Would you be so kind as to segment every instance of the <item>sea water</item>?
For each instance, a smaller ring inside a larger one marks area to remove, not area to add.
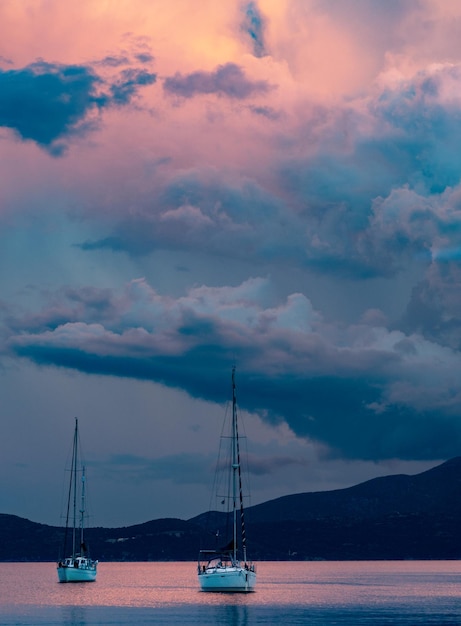
[[[461,625],[461,563],[457,561],[407,562],[262,562],[258,564],[256,592],[249,594],[207,593],[199,591],[195,563],[99,563],[97,582],[89,583],[59,584],[54,563],[0,563],[0,625],[5,626],[94,626],[155,625],[248,626],[265,624],[281,626],[300,624],[349,626],[391,624],[395,625],[442,624]]]

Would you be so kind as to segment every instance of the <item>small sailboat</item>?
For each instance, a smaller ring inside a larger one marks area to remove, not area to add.
[[[218,549],[200,550],[198,564],[198,579],[202,591],[223,592],[253,592],[256,582],[256,572],[255,565],[247,559],[247,554],[242,486],[236,393],[235,376],[235,366],[232,370],[232,417],[230,437],[226,437],[231,446],[228,471],[230,475],[230,496],[221,496],[230,503],[229,512],[231,519],[232,535],[227,545]],[[238,516],[241,520],[238,525]]]
[[[76,417],[73,444],[68,499],[63,554],[67,554],[67,545],[70,529],[70,521],[72,517],[72,555],[57,562],[57,570],[59,582],[91,582],[96,580],[97,568],[98,561],[92,560],[89,555],[84,539],[85,501],[85,467],[79,468],[79,445],[78,420]],[[77,477],[78,473],[81,473],[79,523],[77,519],[78,482]]]

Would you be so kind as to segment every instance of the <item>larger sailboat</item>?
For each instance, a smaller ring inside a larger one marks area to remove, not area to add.
[[[247,554],[242,485],[236,394],[235,375],[235,366],[232,370],[232,413],[231,432],[228,438],[231,446],[228,471],[230,475],[230,496],[220,495],[224,498],[223,503],[227,499],[231,505],[230,510],[232,533],[229,541],[225,547],[200,551],[198,563],[198,577],[200,585],[202,591],[225,592],[253,592],[256,582],[256,574],[255,565],[247,559]]]
[[[79,445],[78,420],[76,417],[73,444],[68,498],[64,544],[64,556],[67,552],[67,545],[70,532],[71,520],[72,520],[72,554],[57,563],[57,570],[59,582],[91,582],[96,580],[97,568],[98,561],[92,560],[89,555],[84,539],[85,503],[85,468],[79,466]],[[81,477],[79,521],[77,520],[78,481],[77,476],[81,471]]]

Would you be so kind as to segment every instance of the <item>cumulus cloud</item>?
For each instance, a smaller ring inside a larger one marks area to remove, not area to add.
[[[83,250],[105,249],[122,250],[133,256],[145,255],[155,249],[169,247],[196,250],[213,255],[260,259],[265,258],[277,259],[282,263],[291,263],[295,257],[301,263],[306,262],[305,247],[306,243],[305,226],[295,214],[286,213],[284,204],[261,186],[250,180],[227,177],[218,170],[208,168],[204,170],[193,170],[174,177],[162,188],[158,188],[155,200],[145,204],[143,211],[122,218],[116,228],[106,238],[80,243]],[[239,247],[234,244],[237,237],[240,243]]]
[[[242,174],[223,167],[198,167],[175,170],[171,160],[171,175],[157,182],[154,195],[138,199],[137,210],[118,211],[119,219],[102,238],[87,240],[80,244],[84,250],[108,249],[122,251],[138,257],[160,248],[179,248],[214,255],[238,255],[249,260],[270,260],[298,267],[309,267],[321,273],[336,273],[360,280],[380,276],[389,278],[398,274],[417,258],[428,266],[434,253],[440,258],[461,249],[459,222],[461,163],[457,147],[461,139],[458,94],[461,76],[458,66],[442,64],[418,72],[409,78],[376,82],[372,95],[329,108],[312,108],[306,127],[290,128],[290,120],[269,106],[248,105],[255,115],[270,120],[274,127],[276,154],[270,166],[270,180],[257,175],[251,163]],[[201,77],[212,92],[219,71],[181,77],[177,84],[179,93],[191,98],[201,92]],[[119,98],[131,89],[129,81],[119,92]],[[236,236],[242,245],[234,246]],[[284,131],[287,124],[291,134]]]
[[[365,323],[345,328],[325,322],[304,295],[292,294],[284,303],[268,305],[268,280],[251,279],[236,287],[209,288],[204,286],[191,289],[185,296],[176,299],[160,295],[143,280],[133,281],[120,295],[110,290],[84,292],[80,298],[75,290],[66,295],[66,310],[44,309],[38,316],[30,315],[11,331],[7,348],[13,353],[42,365],[52,365],[92,373],[157,381],[171,387],[185,389],[191,396],[221,402],[227,398],[226,376],[233,362],[239,363],[239,385],[242,407],[272,422],[284,420],[296,434],[322,443],[335,453],[351,458],[378,459],[398,457],[410,459],[441,458],[454,454],[461,437],[459,415],[461,400],[454,374],[461,365],[459,353],[426,340],[420,335],[410,335]]]
[[[326,113],[318,120],[320,140],[317,145],[316,133],[310,132],[310,153],[306,158],[281,161],[279,173],[281,185],[304,221],[308,239],[306,254],[311,264],[325,271],[344,271],[357,278],[375,275],[392,275],[400,271],[410,259],[425,255],[429,261],[431,249],[439,246],[454,250],[459,249],[459,203],[455,201],[461,176],[461,161],[458,146],[461,139],[461,118],[459,114],[459,90],[461,75],[459,66],[441,64],[416,73],[413,77],[379,87],[367,100],[349,103],[347,107]]]
[[[457,350],[461,350],[461,270],[457,261],[449,258],[445,260],[435,260],[431,265],[424,279],[414,287],[405,314],[398,324],[408,332],[415,332],[419,333],[428,339]]]

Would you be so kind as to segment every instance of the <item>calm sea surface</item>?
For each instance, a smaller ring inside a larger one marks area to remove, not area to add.
[[[41,625],[86,626],[100,625],[109,626],[156,624],[244,626],[271,624],[282,626],[299,624],[334,625],[391,624],[395,625],[442,624],[461,625],[461,562],[455,561],[432,562],[263,562],[258,565],[257,591],[246,595],[203,593],[198,590],[195,563],[100,563],[98,571],[98,579],[95,583],[75,584],[58,584],[54,564],[0,563],[0,625],[5,626]]]

